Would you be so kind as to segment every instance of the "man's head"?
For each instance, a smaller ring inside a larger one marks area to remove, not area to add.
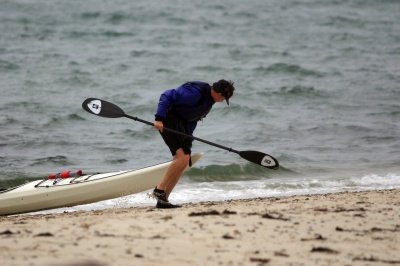
[[[220,97],[220,98],[216,99],[214,98],[215,101],[223,101],[224,98],[229,106],[229,98],[232,97],[233,93],[235,89],[233,85],[235,83],[231,81],[227,81],[223,79],[213,83],[212,88]],[[221,97],[222,100],[219,100]]]

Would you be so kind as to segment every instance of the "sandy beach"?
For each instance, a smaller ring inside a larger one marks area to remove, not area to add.
[[[76,212],[57,214],[19,215],[0,218],[0,249],[1,265],[160,265],[400,265],[400,190],[390,190],[359,192],[349,192],[321,195],[311,195],[216,202],[207,202],[195,204],[185,204],[182,208],[170,210],[159,210],[152,207],[139,207],[124,209],[117,208],[100,211]]]

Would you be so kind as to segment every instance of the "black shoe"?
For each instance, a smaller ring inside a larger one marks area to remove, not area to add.
[[[156,208],[165,209],[178,208],[182,207],[180,205],[176,205],[169,203],[171,202],[160,200],[158,200],[156,206]]]
[[[167,197],[166,199],[166,194],[164,190],[157,189],[157,187],[153,190],[153,194],[152,195],[155,199],[165,201],[163,202],[168,202]]]
[[[167,200],[165,191],[163,190],[157,189],[157,186],[153,191],[153,192],[152,196],[157,199],[157,201],[156,208],[167,209],[173,208],[177,208],[181,207],[180,205],[176,205],[172,204]]]

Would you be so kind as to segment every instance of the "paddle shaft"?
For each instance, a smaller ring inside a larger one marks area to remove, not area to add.
[[[258,151],[247,150],[245,151],[238,151],[231,148],[227,147],[199,138],[193,136],[176,130],[165,127],[162,129],[181,136],[202,142],[237,154],[242,157],[242,158],[259,165],[272,169],[279,169],[279,163],[276,159],[269,155]],[[112,118],[116,118],[125,117],[154,127],[154,123],[132,116],[126,114],[121,108],[114,104],[106,101],[94,98],[87,98],[82,104],[83,109],[92,114],[103,117]]]
[[[163,130],[169,131],[176,134],[189,138],[208,144],[225,150],[236,153],[240,155],[240,152],[234,149],[226,147],[222,145],[205,140],[188,134],[172,129],[171,129],[167,127],[163,127]],[[141,119],[137,117],[132,116],[125,114],[124,113],[124,117],[135,120],[136,121],[141,122],[148,125],[153,126],[154,126],[154,123]]]

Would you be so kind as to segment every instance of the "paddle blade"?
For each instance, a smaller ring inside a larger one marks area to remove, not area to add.
[[[279,164],[277,160],[271,156],[267,154],[257,151],[240,151],[238,154],[244,159],[264,167],[271,169],[277,169],[279,168]]]
[[[115,118],[124,117],[125,115],[124,111],[121,108],[114,104],[106,101],[94,98],[87,98],[82,104],[82,108],[88,112],[95,115],[103,117],[111,118]]]

